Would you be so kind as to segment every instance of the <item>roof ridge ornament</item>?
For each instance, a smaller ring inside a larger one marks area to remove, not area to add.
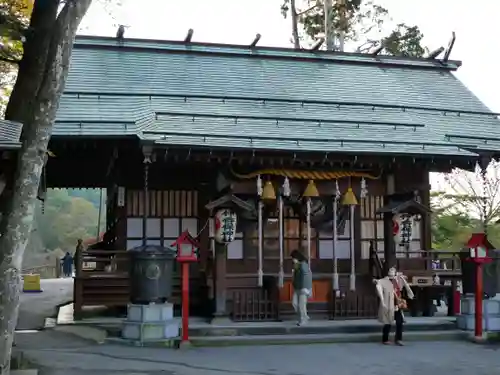
[[[321,37],[316,42],[311,48],[310,50],[313,51],[317,51],[323,44],[325,40],[325,38]]]
[[[259,33],[257,33],[254,39],[250,45],[249,46],[250,48],[254,48],[256,47],[258,43],[261,38],[261,34]]]
[[[432,60],[437,58],[441,53],[445,51],[444,46],[443,48],[442,46],[437,49],[430,52],[429,53],[425,58],[429,60]]]
[[[194,32],[194,29],[190,28],[188,31],[186,36],[184,40],[185,43],[191,43]]]
[[[443,59],[443,62],[446,63],[448,62],[449,58],[454,46],[456,38],[456,35],[454,31],[452,31],[452,36],[449,42],[448,46],[445,51]]]

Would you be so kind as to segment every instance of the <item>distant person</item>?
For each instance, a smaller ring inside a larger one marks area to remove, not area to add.
[[[66,277],[70,277],[72,276],[73,258],[69,252],[67,252],[63,258],[62,260],[63,264],[63,275]]]
[[[308,299],[312,294],[312,273],[307,258],[302,253],[297,250],[291,252],[291,257],[294,264],[293,271],[292,285],[294,290],[293,295],[292,304],[295,311],[298,315],[298,320],[297,325],[300,326],[306,324],[309,319],[307,311],[307,305]]]
[[[439,259],[435,259],[437,260],[432,260],[432,264],[431,265],[434,270],[442,268],[441,267],[441,263]]]

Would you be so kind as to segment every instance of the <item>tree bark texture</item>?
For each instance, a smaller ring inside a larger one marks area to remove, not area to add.
[[[13,193],[0,225],[0,375],[10,374],[10,361],[13,338],[19,310],[19,297],[21,286],[21,270],[22,260],[32,227],[38,187],[46,156],[47,149],[60,100],[66,82],[75,35],[82,19],[93,0],[67,0],[57,16],[58,0],[36,0],[30,24],[31,35],[27,42],[17,81],[8,108],[8,118],[23,122],[22,148],[19,152],[13,186]],[[41,51],[39,42],[44,47]]]

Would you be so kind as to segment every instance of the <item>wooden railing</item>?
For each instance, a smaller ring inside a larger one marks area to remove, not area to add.
[[[330,310],[330,319],[361,319],[374,318],[377,316],[378,308],[378,298],[374,292],[373,295],[366,295],[353,292],[349,292],[341,297],[336,297],[335,293],[332,294],[332,302]]]
[[[404,273],[415,273],[444,276],[459,276],[461,273],[461,268],[460,251],[454,251],[432,250],[428,251],[422,250],[416,250],[405,253],[405,257],[400,256],[396,258],[396,266],[398,270]]]
[[[61,275],[61,268],[60,259],[56,258],[55,262],[52,264],[46,264],[38,266],[28,267],[22,269],[21,271],[22,275],[27,274],[39,274],[42,279],[51,278],[59,278]]]
[[[230,296],[231,300],[231,308],[230,306],[231,318],[235,321],[276,321],[280,319],[279,306],[279,294],[275,291],[257,287],[248,287],[246,288],[239,288],[231,290]]]
[[[96,306],[119,307],[127,305],[129,298],[128,255],[126,251],[114,250],[99,250],[89,249],[77,255],[76,268],[76,274],[74,284],[74,309],[75,319],[80,317],[84,306]]]
[[[460,251],[426,250],[409,250],[411,251],[397,253],[395,261],[397,270],[406,273],[415,273],[444,276],[457,276],[461,274],[461,268]],[[370,275],[374,278],[379,278],[383,276],[383,260],[380,259],[372,243],[370,249],[369,261]]]

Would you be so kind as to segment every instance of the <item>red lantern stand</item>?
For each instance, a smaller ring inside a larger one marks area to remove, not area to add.
[[[456,287],[454,291],[451,292],[454,293],[454,297],[453,302],[454,300],[453,311],[455,316],[456,316],[460,315],[461,311],[461,293],[458,287]]]
[[[470,257],[466,259],[476,264],[475,300],[475,338],[481,340],[483,336],[483,296],[484,292],[483,281],[483,265],[492,261],[492,260],[487,254],[487,247],[489,243],[484,233],[477,233],[472,235],[467,244],[470,252]]]
[[[181,345],[189,343],[189,268],[189,264],[198,260],[197,251],[199,248],[199,243],[188,231],[184,231],[171,246],[175,246],[177,249],[177,254],[176,258],[177,262],[181,264],[182,282],[182,295],[181,299],[182,303],[182,328]]]

